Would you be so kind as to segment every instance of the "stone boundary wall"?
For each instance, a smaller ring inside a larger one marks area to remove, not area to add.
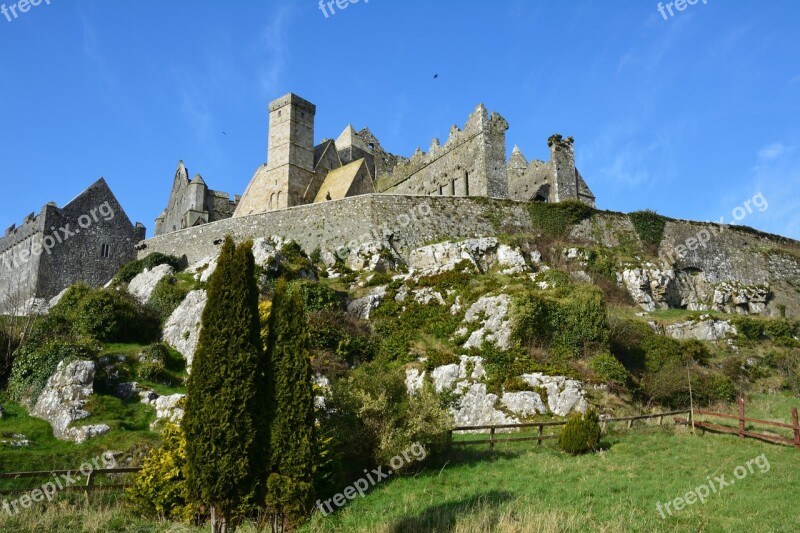
[[[154,252],[185,256],[190,264],[214,254],[228,233],[238,241],[274,236],[296,240],[308,253],[317,248],[346,257],[345,248],[353,249],[364,242],[387,239],[404,258],[410,250],[436,241],[525,233],[536,234],[526,203],[506,199],[372,194],[219,221],[146,240],[138,245],[140,258]],[[705,247],[699,247],[673,263],[676,269],[702,269],[713,282],[738,281],[747,284],[771,283],[783,281],[800,284],[800,242],[762,234],[757,235],[728,226],[722,233],[712,237]],[[638,243],[638,238],[627,216],[621,213],[600,212],[575,227],[567,241],[579,245],[618,246],[622,241]],[[660,247],[664,257],[703,229],[719,229],[716,224],[685,221],[669,221]],[[766,250],[786,251],[766,254]]]
[[[154,252],[185,256],[190,264],[213,254],[226,235],[230,234],[238,241],[274,236],[293,239],[309,252],[316,248],[335,252],[343,247],[353,248],[364,242],[385,239],[390,240],[398,252],[403,254],[418,246],[437,240],[451,238],[464,238],[532,230],[525,204],[500,199],[373,194],[302,206],[219,221],[152,238],[143,242],[138,246],[140,258]]]

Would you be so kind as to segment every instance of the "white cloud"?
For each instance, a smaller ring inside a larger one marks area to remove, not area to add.
[[[785,153],[787,149],[783,143],[778,142],[771,145],[765,147],[758,152],[758,160],[771,160],[779,157]]]

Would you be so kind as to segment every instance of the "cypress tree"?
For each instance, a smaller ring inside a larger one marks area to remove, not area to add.
[[[235,247],[232,238],[226,237],[216,268],[209,281],[207,289],[208,300],[202,316],[202,330],[187,387],[187,403],[182,425],[187,437],[187,483],[192,499],[210,506],[212,514],[212,532],[225,532],[237,522],[243,511],[257,502],[266,466],[264,444],[267,440],[267,422],[264,411],[266,391],[264,350],[260,335],[257,288],[251,242]]]
[[[314,401],[306,319],[302,295],[299,290],[288,291],[285,281],[280,280],[276,286],[269,322],[267,344],[267,358],[271,365],[270,378],[270,388],[273,394],[269,411],[274,414],[270,424],[270,472],[267,483],[267,505],[273,516],[273,531],[283,531],[286,525],[295,525],[305,517],[314,500],[313,470],[315,439]]]

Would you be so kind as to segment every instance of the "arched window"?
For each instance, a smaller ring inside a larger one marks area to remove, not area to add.
[[[274,193],[270,196],[269,203],[269,209],[270,211],[274,209],[274,203],[275,195]]]

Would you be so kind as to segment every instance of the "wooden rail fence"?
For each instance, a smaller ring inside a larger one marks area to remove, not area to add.
[[[495,443],[537,441],[537,445],[541,446],[543,440],[557,438],[558,434],[544,434],[544,427],[564,426],[567,421],[554,421],[550,422],[536,422],[513,424],[454,427],[448,434],[448,447],[481,444],[488,444],[490,450],[494,450]],[[680,410],[668,412],[626,417],[601,419],[601,429],[605,432],[609,423],[627,422],[627,427],[631,429],[635,421],[657,418],[661,426],[665,417],[683,414],[688,414],[691,420],[692,416],[691,410]],[[496,434],[497,430],[534,428],[538,428],[536,436],[512,437],[497,438]],[[453,432],[482,431],[489,430],[489,439],[481,439],[458,441],[453,440]]]
[[[694,412],[698,415],[734,420],[738,422],[738,428],[702,421],[675,418],[676,423],[688,425],[708,431],[738,435],[740,439],[752,438],[772,443],[793,446],[800,450],[800,425],[798,421],[798,408],[791,408],[792,424],[745,417],[745,400],[741,397],[738,402],[738,415],[732,415],[698,409]],[[793,438],[788,438],[745,430],[748,422],[753,424],[784,428],[793,430]]]
[[[126,484],[104,484],[96,485],[95,480],[99,476],[134,473],[139,472],[141,468],[129,468],[99,469],[92,470],[87,476],[77,470],[54,470],[48,471],[26,472],[0,473],[0,480],[7,479],[25,479],[23,478],[40,479],[48,478],[52,481],[52,476],[64,476],[67,478],[86,478],[86,483],[80,485],[76,483],[62,488],[57,492],[66,491],[82,491],[87,493],[97,490],[117,489],[124,488]],[[0,488],[0,494],[6,494],[25,493],[40,488],[40,486],[22,488],[6,489]]]

